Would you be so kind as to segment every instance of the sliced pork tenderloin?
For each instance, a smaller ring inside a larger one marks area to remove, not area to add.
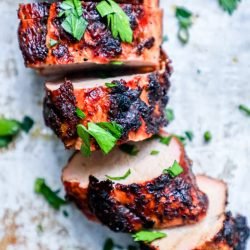
[[[74,201],[83,212],[91,219],[97,219],[112,230],[119,232],[133,232],[147,228],[166,228],[170,227],[196,223],[205,217],[208,204],[206,195],[200,191],[196,184],[191,168],[191,163],[185,154],[184,148],[182,144],[177,138],[173,137],[170,142],[169,146],[160,143],[158,139],[153,139],[138,143],[136,146],[139,151],[137,155],[133,156],[127,154],[117,148],[105,157],[101,152],[94,152],[90,158],[85,158],[79,153],[72,157],[63,172],[62,178],[68,198]],[[176,177],[172,177],[167,173],[163,173],[163,170],[169,168],[176,161],[183,167],[183,173]],[[122,176],[130,169],[131,173],[126,179],[117,181],[108,180],[106,176]],[[159,151],[158,155],[151,155],[152,150]]]
[[[62,28],[63,17],[58,17],[60,10],[61,1],[52,4],[44,3],[21,5],[19,11],[18,15],[20,19],[20,23],[18,32],[20,48],[22,52],[26,66],[36,69],[41,73],[46,75],[53,74],[62,74],[82,69],[90,69],[94,68],[103,69],[107,69],[111,66],[117,68],[144,68],[149,71],[157,68],[160,56],[160,48],[162,41],[162,10],[157,8],[149,8],[143,5],[119,4],[129,18],[131,27],[133,31],[133,39],[132,43],[123,42],[118,38],[114,38],[107,24],[106,18],[101,18],[96,9],[97,3],[89,2],[82,2],[84,20],[88,22],[87,29],[79,42]],[[56,41],[52,47],[51,41]]]
[[[225,213],[225,208],[227,201],[227,187],[224,182],[204,176],[197,176],[197,183],[199,187],[208,197],[209,205],[206,217],[201,221],[196,224],[164,230],[160,231],[167,234],[167,237],[155,241],[148,245],[142,245],[141,249],[144,250],[244,250],[246,246],[246,241],[249,236],[249,229],[246,220],[243,216],[238,216],[234,219],[231,213]]]
[[[169,77],[169,71],[157,72],[119,77],[102,79],[68,80],[56,82],[46,82],[46,97],[44,101],[44,117],[47,126],[51,127],[54,131],[62,140],[67,148],[81,149],[82,140],[78,137],[76,126],[81,123],[86,126],[90,122],[98,123],[99,122],[115,122],[123,128],[121,137],[118,143],[123,143],[127,141],[140,141],[146,139],[159,132],[160,129],[167,124],[164,114],[165,107],[168,101]],[[86,116],[83,120],[78,118],[75,111],[77,107],[85,113]],[[105,83],[111,83],[115,87],[108,87]],[[91,148],[96,150],[96,145]]]

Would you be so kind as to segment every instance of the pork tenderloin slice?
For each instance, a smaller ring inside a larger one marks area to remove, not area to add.
[[[130,68],[134,67],[138,69],[150,70],[157,69],[160,56],[160,48],[162,41],[162,9],[157,9],[147,8],[142,5],[121,4],[121,6],[130,18],[131,24],[133,31],[133,41],[131,44],[122,42],[118,39],[113,38],[105,19],[100,16],[96,11],[96,4],[89,2],[83,2],[83,16],[88,22],[87,28],[81,41],[77,41],[69,34],[62,29],[61,24],[62,20],[58,16],[60,9],[60,2],[50,4],[49,11],[46,5],[30,13],[30,16],[38,16],[44,13],[45,17],[30,19],[22,19],[22,16],[28,15],[21,12],[19,16],[21,17],[18,33],[20,48],[22,52],[26,66],[33,68],[46,75],[53,74],[64,74],[68,71],[88,70],[92,68],[107,70],[112,63],[122,63],[119,67]],[[51,48],[50,42],[52,39],[59,42]],[[43,56],[40,56],[41,51]]]
[[[135,156],[128,155],[117,148],[106,157],[100,152],[94,152],[90,158],[85,158],[78,154],[73,156],[63,171],[62,178],[65,188],[68,197],[75,202],[82,211],[91,219],[97,219],[112,230],[122,232],[134,232],[146,228],[165,228],[179,225],[196,223],[202,219],[206,214],[208,203],[206,195],[198,189],[191,168],[191,164],[186,155],[182,144],[174,136],[168,146],[160,143],[158,139],[153,139],[135,144],[140,152]],[[181,165],[184,171],[178,176],[173,178],[168,174],[163,174],[163,170],[171,166],[175,160]],[[106,175],[115,177],[124,175],[130,169],[131,173],[126,179],[118,181],[111,181],[107,179]],[[151,155],[151,150],[159,150],[158,156]]]
[[[85,80],[81,79],[49,82],[46,83],[46,96],[44,102],[44,116],[46,124],[61,138],[67,148],[74,148],[79,150],[82,143],[81,139],[77,137],[76,128],[77,124],[82,124],[86,126],[88,122],[108,122],[113,121],[121,125],[123,129],[122,136],[118,142],[119,144],[128,141],[140,141],[146,139],[159,132],[160,129],[167,124],[164,114],[164,110],[168,101],[167,93],[170,85],[169,80],[169,72],[167,71],[149,73],[102,79],[89,79]],[[86,118],[82,120],[78,118],[75,112],[77,106],[85,113]],[[114,83],[117,87],[110,88],[105,85],[105,83]],[[92,150],[98,149],[96,145],[92,145]]]
[[[245,218],[239,215],[235,218],[233,218],[231,213],[225,213],[225,208],[227,201],[227,185],[222,181],[204,176],[197,176],[197,184],[202,191],[207,194],[209,202],[208,210],[205,219],[194,225],[190,225],[171,229],[163,230],[162,232],[166,233],[167,237],[156,241],[147,246],[146,244],[142,246],[142,250],[231,250],[235,249],[240,250],[244,250],[246,246],[246,241],[249,236],[249,229]]]
[[[49,9],[51,5],[51,3],[45,2],[41,2],[37,3],[33,3],[21,4],[19,6],[18,13],[18,17],[20,20],[31,19],[48,17],[49,15]],[[159,0],[116,0],[117,3],[124,3],[136,5],[143,5],[151,8],[155,8],[159,7]],[[89,1],[84,1],[87,2],[99,2],[97,1],[87,0]]]

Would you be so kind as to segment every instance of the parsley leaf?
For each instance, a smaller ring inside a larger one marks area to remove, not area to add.
[[[246,107],[248,106],[243,105],[239,105],[239,110],[243,111],[246,115],[250,116],[250,108]]]
[[[125,42],[131,43],[133,39],[133,32],[130,26],[130,21],[128,17],[121,7],[115,2],[112,0],[104,0],[97,4],[96,8],[99,13],[102,17],[107,17],[107,22],[110,29],[111,29],[112,35],[114,38],[118,38],[118,35],[122,41]]]
[[[51,47],[53,47],[59,43],[57,40],[51,39],[50,38],[49,45]]]
[[[130,168],[123,176],[117,177],[112,177],[108,175],[105,175],[108,179],[116,181],[123,180],[127,178],[131,173],[131,172]]]
[[[186,138],[190,141],[192,141],[194,136],[194,135],[192,131],[187,131],[185,132]]]
[[[138,154],[139,150],[135,145],[129,144],[123,144],[119,146],[120,150],[123,151],[123,152],[128,154],[132,156],[136,156]]]
[[[192,12],[191,12],[187,9],[183,7],[176,7],[176,11],[175,14],[177,19],[179,23],[178,38],[183,44],[186,44],[189,40],[189,30],[187,30],[191,27],[192,23]]]
[[[175,118],[174,111],[171,109],[167,108],[166,110],[165,108],[165,115],[168,122],[170,122],[174,120]]]
[[[158,155],[159,153],[159,151],[157,150],[152,150],[150,154],[151,155]]]
[[[105,85],[108,89],[109,88],[117,87],[117,84],[115,83],[105,83]]]
[[[174,161],[173,165],[167,169],[165,169],[164,168],[163,173],[168,174],[173,178],[178,176],[179,175],[183,172],[183,168],[179,165],[177,161]]]
[[[229,13],[231,15],[236,9],[238,5],[241,0],[219,0],[219,3],[222,8],[223,9]]]
[[[116,144],[117,140],[121,137],[122,133],[122,127],[118,124],[114,122],[105,122],[94,124],[96,123],[90,122],[88,124],[88,128],[87,128],[82,125],[81,124],[77,125],[77,131],[78,135],[83,141],[81,148],[81,152],[82,152],[84,156],[90,156],[91,152],[90,147],[90,139],[89,135],[90,135],[94,138],[101,149],[105,154],[108,154],[113,148]]]
[[[66,205],[66,201],[59,197],[58,198],[57,192],[52,191],[50,187],[47,186],[44,179],[40,178],[37,178],[35,182],[35,191],[37,194],[41,194],[47,201],[51,206],[57,210],[59,210],[61,206]]]
[[[167,136],[169,137],[160,137],[160,141],[163,145],[164,144],[168,146],[169,145],[172,138],[172,136]]]
[[[25,131],[27,133],[30,131],[34,124],[34,123],[33,119],[27,116],[26,115],[23,119],[22,123],[20,125],[23,131]]]
[[[134,239],[134,241],[142,241],[148,243],[149,243],[155,240],[166,237],[168,235],[162,232],[152,231],[141,230],[143,231],[140,231],[132,235],[132,236]]]
[[[210,131],[206,131],[204,134],[204,140],[207,142],[211,141],[212,137],[212,135]]]
[[[86,116],[84,112],[80,109],[77,107],[75,113],[76,111],[76,115],[81,119],[87,118],[86,117]]]
[[[61,3],[60,8],[63,10],[59,13],[59,17],[65,15],[66,17],[62,23],[62,28],[76,39],[80,41],[87,27],[88,23],[83,17],[83,13],[82,6],[80,0],[66,0]]]

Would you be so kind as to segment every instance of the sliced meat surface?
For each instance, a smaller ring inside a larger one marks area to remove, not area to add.
[[[169,146],[160,143],[158,139],[153,139],[135,144],[139,151],[136,156],[128,155],[117,148],[105,157],[101,152],[94,152],[90,158],[84,158],[78,153],[71,159],[63,172],[62,178],[68,198],[75,202],[82,211],[91,219],[97,219],[112,230],[122,232],[134,232],[142,229],[151,228],[163,228],[196,223],[201,220],[206,214],[208,203],[206,195],[198,189],[196,182],[191,169],[191,164],[186,155],[182,144],[177,138],[173,137]],[[183,173],[176,177],[171,177],[168,173],[164,174],[163,170],[169,168],[176,161],[183,167]],[[131,173],[126,179],[118,181],[112,181],[107,179],[106,175],[115,177],[124,175],[130,169]],[[160,151],[158,155],[151,155],[152,150]]]
[[[75,147],[76,149],[80,149],[82,142],[77,136],[76,127],[80,123],[87,126],[88,122],[115,122],[123,127],[122,137],[117,143],[123,143],[127,141],[140,141],[146,139],[159,132],[160,128],[168,124],[163,113],[168,101],[169,77],[169,71],[157,72],[119,77],[102,79],[76,80],[68,80],[56,82],[48,82],[46,85],[46,96],[44,102],[44,116],[46,124],[53,129],[57,136],[61,138],[67,148]],[[75,111],[77,107],[85,113],[86,118],[82,120],[78,118]],[[105,83],[111,83],[116,85],[111,88],[106,86]],[[94,145],[93,150],[97,148]]]
[[[67,71],[72,71],[82,69],[91,69],[98,66],[98,69],[107,69],[111,66],[116,67],[130,68],[143,67],[148,70],[157,69],[160,56],[160,49],[162,41],[162,10],[157,8],[149,8],[143,5],[121,4],[120,5],[129,18],[131,27],[133,31],[133,43],[127,43],[123,42],[118,38],[114,38],[107,24],[106,18],[101,18],[95,7],[97,3],[89,2],[82,2],[83,10],[83,16],[88,23],[87,28],[82,39],[78,41],[72,37],[69,33],[65,32],[61,25],[64,19],[63,17],[58,17],[60,10],[61,1],[53,4],[43,3],[29,4],[20,6],[19,13],[20,23],[18,32],[20,48],[22,52],[26,66],[36,69],[43,74],[61,74]],[[50,45],[51,40],[58,42],[53,46]],[[43,57],[37,51],[43,51]],[[117,66],[117,62],[121,64]]]
[[[225,207],[227,200],[227,187],[224,182],[204,176],[198,176],[197,183],[200,189],[207,194],[209,202],[208,210],[205,219],[194,225],[190,225],[176,228],[163,230],[168,236],[154,242],[149,246],[142,246],[142,250],[235,250],[244,250],[245,248],[246,241],[249,235],[249,229],[247,226],[246,220],[243,216],[232,217],[231,213],[225,213]]]

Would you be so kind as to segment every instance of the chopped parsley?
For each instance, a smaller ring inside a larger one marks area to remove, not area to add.
[[[42,195],[47,201],[54,209],[59,210],[61,206],[66,205],[66,201],[61,198],[56,194],[59,192],[52,191],[50,187],[48,186],[43,178],[37,178],[35,182],[35,186],[34,188],[36,193]]]
[[[173,165],[167,169],[165,169],[164,168],[163,173],[168,174],[173,178],[178,176],[179,175],[183,172],[183,168],[179,165],[177,161],[174,161]]]
[[[51,39],[50,38],[49,45],[51,47],[53,47],[59,43],[57,40]]]
[[[76,111],[76,115],[81,119],[82,119],[86,118],[86,114],[79,108],[77,106],[75,113]]]
[[[90,147],[90,136],[94,138],[101,149],[105,154],[108,154],[113,148],[116,144],[117,140],[121,137],[122,133],[122,127],[118,124],[114,122],[105,122],[94,124],[96,123],[90,122],[88,124],[88,128],[81,124],[77,125],[77,131],[78,135],[83,141],[81,148],[81,152],[82,152],[84,156],[90,156],[91,152]]]
[[[131,172],[130,168],[123,176],[117,177],[112,177],[108,175],[104,175],[109,179],[115,181],[123,180],[127,178],[131,173]]]
[[[185,132],[186,138],[190,141],[192,141],[194,136],[194,135],[192,131],[187,131]]]
[[[219,3],[222,8],[223,9],[229,13],[230,15],[235,11],[238,6],[238,5],[241,0],[219,0]]]
[[[123,65],[124,62],[120,61],[111,61],[110,64],[115,65]]]
[[[178,35],[178,39],[184,44],[186,44],[189,40],[189,28],[191,27],[192,23],[192,12],[191,12],[187,9],[183,7],[176,7],[176,10],[175,15],[178,21],[179,25]]]
[[[168,109],[165,110],[165,115],[168,122],[170,122],[174,120],[175,118],[174,111],[173,110],[168,108]]]
[[[162,232],[152,231],[141,230],[143,231],[140,231],[132,235],[132,236],[135,242],[136,241],[140,241],[148,243],[152,242],[158,239],[163,238],[167,236],[168,235]]]
[[[210,131],[206,131],[204,134],[204,138],[205,142],[207,142],[211,141],[212,137],[212,135]]]
[[[26,116],[25,115],[22,122],[20,122],[16,120],[1,118],[0,119],[0,148],[3,148],[8,146],[13,140],[18,133],[22,130],[28,133],[32,127],[34,123],[34,122],[30,117]]]
[[[246,115],[250,116],[250,108],[246,107],[248,106],[243,105],[239,105],[239,110],[243,111]]]
[[[113,250],[115,245],[114,244],[113,240],[110,238],[108,238],[105,242],[103,248],[103,250]]]
[[[169,145],[172,138],[172,136],[167,136],[169,137],[160,137],[160,141],[163,145],[164,144],[168,146]]]
[[[117,87],[117,84],[115,83],[105,83],[105,85],[108,89],[109,88]]]
[[[133,37],[133,32],[130,25],[130,21],[129,18],[123,10],[115,1],[111,0],[104,0],[97,4],[96,8],[100,15],[107,18],[107,22],[110,29],[113,37],[116,38],[120,37],[121,41],[129,43],[132,43]]]
[[[138,154],[139,150],[135,145],[129,144],[123,144],[119,146],[120,150],[123,151],[123,152],[128,154],[132,156],[136,156]]]
[[[60,8],[62,11],[59,13],[59,17],[65,16],[66,17],[62,23],[61,25],[64,30],[68,33],[72,35],[73,37],[79,41],[80,41],[87,27],[88,23],[83,17],[83,13],[81,1],[79,0],[65,0],[61,3]]]
[[[150,154],[151,155],[158,155],[160,152],[157,150],[152,150]]]
[[[164,35],[163,38],[162,43],[164,43],[168,41],[169,39],[167,35]]]

